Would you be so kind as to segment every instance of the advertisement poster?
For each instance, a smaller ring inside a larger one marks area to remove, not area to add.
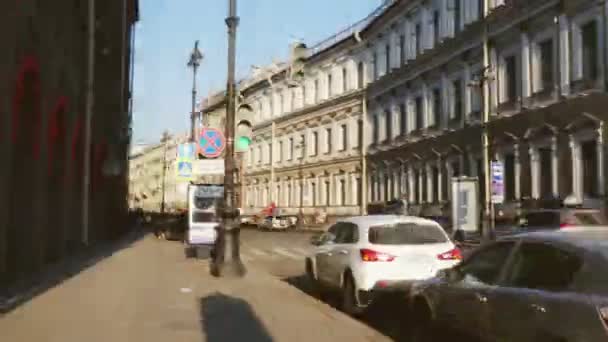
[[[496,161],[491,162],[491,202],[494,204],[500,204],[504,202],[505,198],[504,175],[504,166],[502,162]]]
[[[466,232],[478,232],[479,218],[478,182],[476,178],[452,178],[452,218],[454,225],[453,230],[462,230]]]

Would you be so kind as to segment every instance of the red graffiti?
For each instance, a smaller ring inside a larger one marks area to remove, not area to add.
[[[36,58],[32,56],[27,56],[23,59],[16,82],[12,107],[12,132],[11,136],[13,144],[17,144],[20,137],[21,125],[33,123],[33,130],[29,136],[31,140],[33,156],[37,159],[40,154],[40,138],[39,134],[40,130],[40,71],[38,62]],[[23,108],[28,100],[32,101],[33,107],[32,109],[33,113],[29,113],[34,117],[23,118],[22,115]],[[28,95],[32,96],[32,99],[28,98]]]

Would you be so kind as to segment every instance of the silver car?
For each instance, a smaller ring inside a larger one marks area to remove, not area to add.
[[[439,274],[434,278],[415,285],[411,293],[412,316],[417,321],[413,325],[414,335],[424,341],[439,340],[435,333],[449,332],[451,337],[457,336],[473,340],[490,341],[608,341],[608,227],[576,227],[565,230],[541,231],[506,237],[477,249],[460,264]]]

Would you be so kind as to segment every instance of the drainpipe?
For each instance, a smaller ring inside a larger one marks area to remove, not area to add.
[[[91,171],[90,162],[91,158],[92,124],[92,119],[94,104],[94,89],[95,55],[95,43],[96,23],[95,0],[88,0],[88,42],[87,51],[88,55],[87,66],[86,93],[85,126],[85,145],[84,149],[83,168],[84,172],[83,179],[83,205],[82,228],[82,242],[86,247],[89,243],[89,228],[90,200],[90,175]]]
[[[488,27],[489,25],[486,20],[489,13],[489,0],[483,0],[483,19],[484,23],[483,36],[483,68],[484,72],[483,83],[484,104],[483,113],[483,133],[482,137],[483,159],[485,172],[484,177],[485,191],[483,223],[482,224],[482,235],[484,240],[489,240],[493,234],[493,225],[494,221],[493,212],[493,206],[491,202],[490,157],[489,145],[490,143],[488,127],[490,116],[490,104],[489,97],[490,93],[489,84],[489,79],[488,75],[490,66]]]

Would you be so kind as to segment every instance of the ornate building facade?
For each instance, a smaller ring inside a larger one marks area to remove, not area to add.
[[[506,203],[497,207],[498,218],[515,216],[522,210],[555,206],[564,201],[571,205],[602,206],[606,195],[605,139],[606,69],[606,34],[608,6],[591,1],[490,1],[490,11],[485,18],[477,0],[451,0],[447,1],[396,1],[377,22],[369,27],[366,36],[374,79],[367,88],[368,106],[367,124],[371,134],[368,148],[369,188],[367,200],[371,202],[386,201],[395,198],[408,198],[413,214],[450,217],[450,184],[452,177],[463,175],[483,178],[482,140],[483,82],[488,82],[490,120],[488,124],[491,158],[504,162]],[[483,72],[483,29],[488,31],[489,67]],[[484,201],[484,182],[480,182],[480,202]]]

